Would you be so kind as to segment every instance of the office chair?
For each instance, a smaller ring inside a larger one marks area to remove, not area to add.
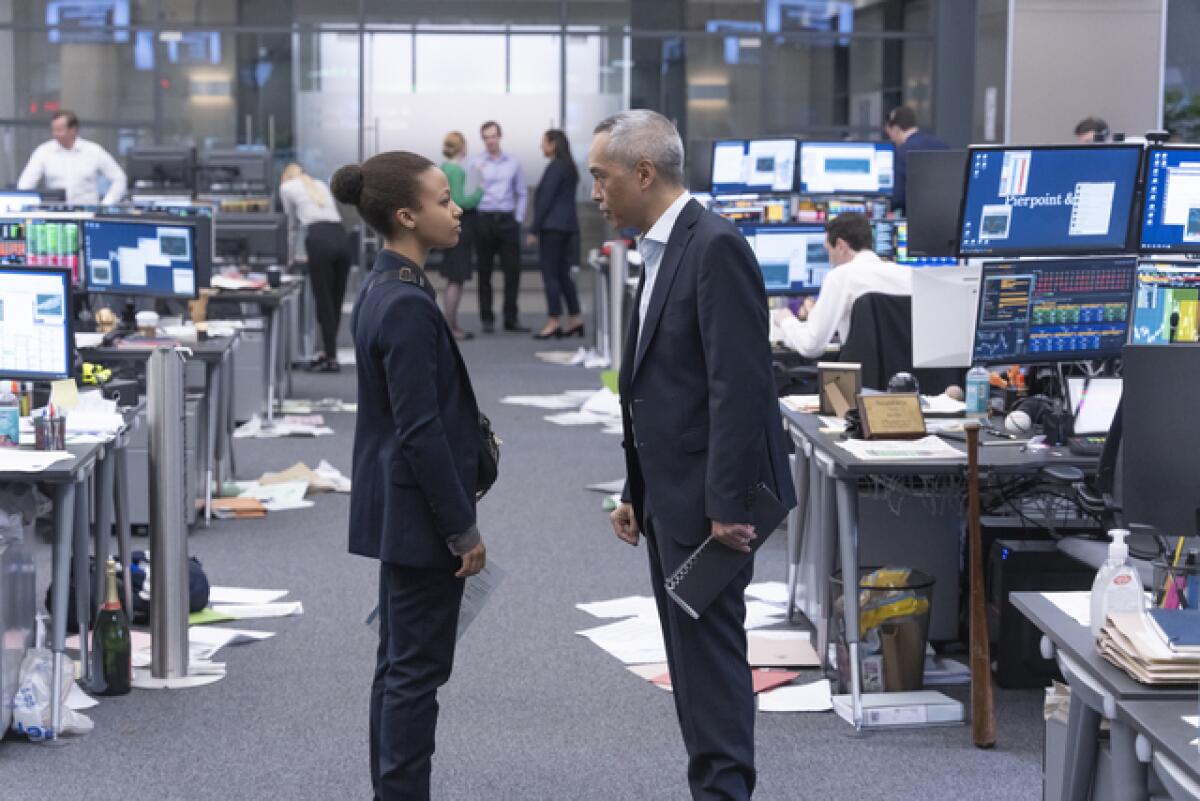
[[[885,391],[890,378],[898,372],[910,372],[918,379],[922,394],[937,395],[951,385],[965,386],[965,371],[953,368],[914,368],[912,353],[912,310],[911,297],[869,292],[857,299],[852,308],[849,334],[841,349],[838,361],[860,363],[862,367],[862,387]]]

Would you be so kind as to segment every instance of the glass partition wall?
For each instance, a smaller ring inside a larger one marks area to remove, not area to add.
[[[294,159],[323,179],[339,166],[387,149],[408,148],[438,161],[444,133],[459,129],[478,153],[480,124],[492,118],[503,124],[505,149],[520,159],[530,184],[535,184],[545,165],[538,146],[543,130],[561,126],[571,139],[576,159],[582,163],[593,125],[604,116],[626,107],[653,107],[675,120],[688,147],[688,176],[696,189],[708,183],[708,150],[714,138],[757,135],[878,139],[886,110],[902,101],[913,104],[924,118],[932,114],[933,0],[438,0],[351,0],[341,3],[295,0],[0,0],[0,121],[0,187],[13,184],[35,146],[49,138],[49,119],[57,109],[73,109],[82,120],[82,135],[99,142],[120,160],[137,144],[267,145],[280,165]],[[605,234],[599,217],[587,203],[580,205],[586,248]],[[579,189],[582,201],[591,190],[586,176]]]

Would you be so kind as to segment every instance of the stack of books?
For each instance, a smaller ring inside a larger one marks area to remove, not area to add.
[[[1099,639],[1098,650],[1109,661],[1140,682],[1153,685],[1194,684],[1200,681],[1200,643],[1193,642],[1200,634],[1200,629],[1188,628],[1196,625],[1195,611],[1189,619],[1177,619],[1160,613],[1179,611],[1154,609],[1149,612],[1110,613]],[[1157,618],[1162,618],[1165,622],[1160,625]]]

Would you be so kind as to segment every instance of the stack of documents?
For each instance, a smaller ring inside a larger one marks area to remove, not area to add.
[[[1112,612],[1102,630],[1098,644],[1098,651],[1109,661],[1123,670],[1138,681],[1147,684],[1195,684],[1200,681],[1200,654],[1178,652],[1172,649],[1157,632],[1149,615],[1144,612]]]
[[[965,454],[938,437],[932,435],[916,440],[863,440],[851,439],[838,442],[838,445],[860,459],[889,461],[894,460],[965,460]]]

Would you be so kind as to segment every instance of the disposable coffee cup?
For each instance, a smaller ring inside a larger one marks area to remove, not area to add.
[[[159,323],[159,315],[153,311],[138,311],[135,316],[137,328],[142,335],[148,337],[155,337]]]
[[[267,269],[267,278],[268,286],[272,288],[279,288],[282,283],[282,269],[278,266],[272,266]]]

